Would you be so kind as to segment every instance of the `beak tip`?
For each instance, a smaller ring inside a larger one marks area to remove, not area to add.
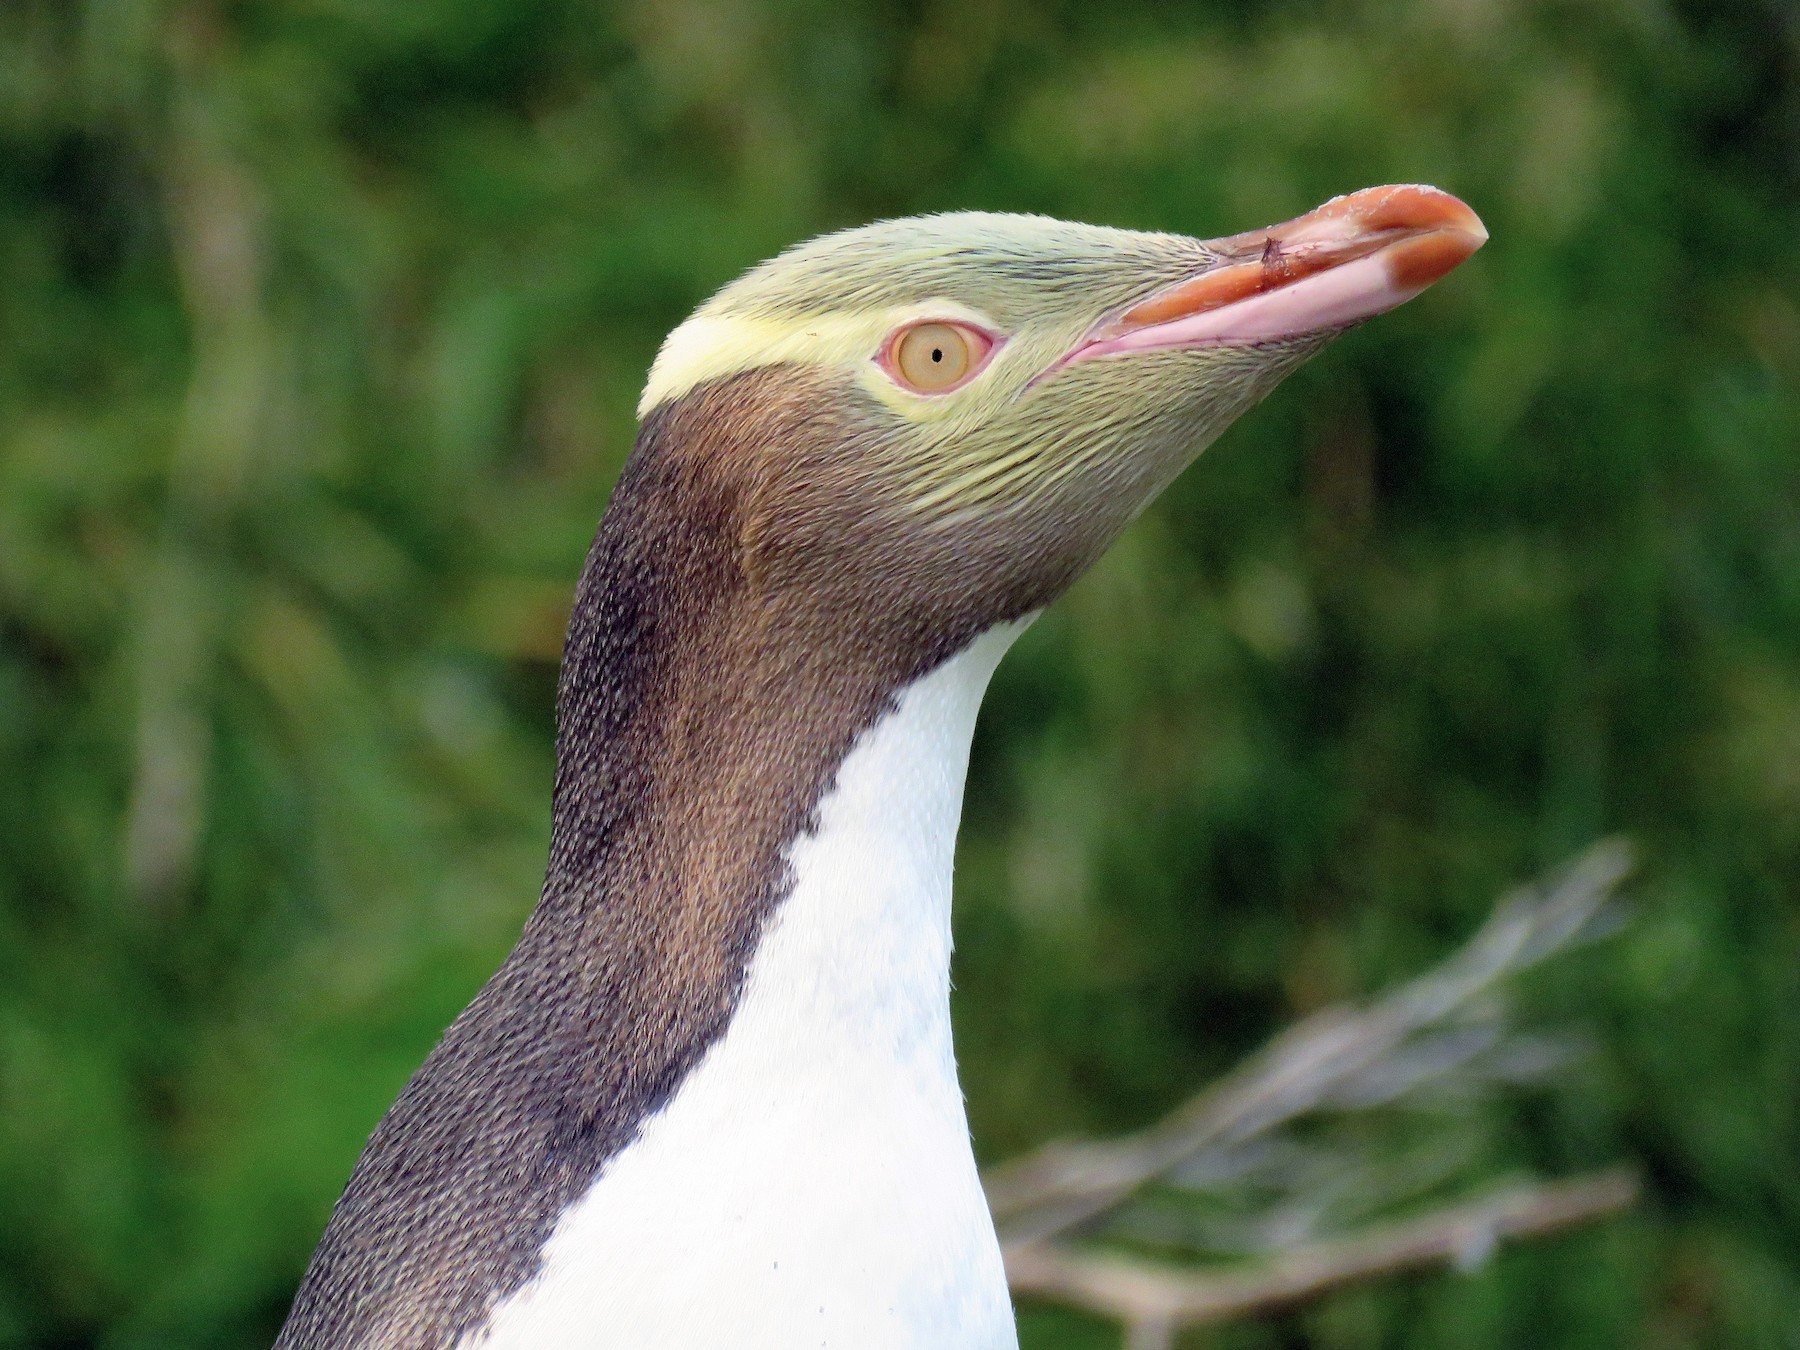
[[[1414,295],[1436,282],[1478,251],[1489,239],[1487,228],[1475,211],[1455,195],[1429,185],[1413,184],[1370,188],[1351,193],[1313,214],[1347,219],[1366,231],[1403,231],[1411,234],[1385,249],[1390,276],[1396,287]]]

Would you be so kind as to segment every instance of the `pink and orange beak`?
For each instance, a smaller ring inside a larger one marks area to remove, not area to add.
[[[1417,295],[1470,257],[1489,237],[1479,217],[1458,198],[1429,186],[1383,186],[1350,193],[1283,224],[1210,242],[1223,261],[1202,273],[1168,287],[1101,322],[1066,360],[1078,360],[1133,351],[1274,341],[1339,329],[1394,308]]]

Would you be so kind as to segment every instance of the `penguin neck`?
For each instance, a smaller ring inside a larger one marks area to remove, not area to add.
[[[1016,1345],[1001,1258],[972,1155],[948,1018],[952,858],[975,715],[992,670],[1024,622],[995,626],[899,692],[842,756],[806,827],[783,850],[787,888],[767,916],[743,972],[728,1021],[660,1106],[640,1118],[631,1139],[559,1217],[533,1280],[495,1310],[479,1341],[485,1350],[580,1346],[599,1322],[622,1343],[656,1348],[729,1343],[751,1350],[785,1350],[804,1327],[809,1343],[882,1347],[963,1346],[1007,1350]]]
[[[544,895],[510,964],[532,987],[529,1005],[555,1020],[557,1041],[579,1047],[585,1073],[568,1085],[598,1125],[593,1143],[600,1159],[628,1145],[744,1013],[756,966],[770,942],[800,944],[791,978],[816,1001],[783,1003],[785,1017],[826,1016],[856,989],[912,990],[911,1008],[947,1000],[949,880],[970,740],[981,696],[998,659],[1027,620],[977,614],[920,621],[939,597],[782,589],[744,564],[738,495],[709,496],[690,462],[664,460],[651,442],[619,483],[578,590],[559,695],[559,758],[551,854]]]
[[[1034,616],[991,624],[948,654],[911,655],[911,677],[880,687],[908,666],[835,665],[783,650],[791,643],[727,614],[706,640],[657,670],[658,639],[606,645],[613,659],[587,678],[571,659],[563,693],[565,746],[559,770],[555,835],[545,894],[526,936],[560,951],[602,1003],[588,1023],[606,1060],[623,1064],[648,1047],[679,1062],[642,1066],[672,1087],[740,1017],[776,1015],[754,1003],[757,989],[771,987],[782,1018],[822,1017],[871,1027],[872,1000],[889,999],[885,1021],[905,1015],[947,1030],[952,866],[970,749],[978,708],[997,663]],[[672,1031],[672,1044],[658,1048],[616,1033],[647,1025]],[[636,1118],[654,1113],[660,1102],[643,1100]],[[601,690],[596,710],[582,687]]]

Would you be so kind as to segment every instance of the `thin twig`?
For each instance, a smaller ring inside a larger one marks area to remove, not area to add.
[[[1077,1252],[1054,1242],[1012,1246],[1005,1256],[1012,1291],[1082,1307],[1126,1324],[1132,1347],[1169,1345],[1176,1329],[1263,1313],[1309,1300],[1350,1282],[1449,1263],[1467,1269],[1481,1264],[1499,1241],[1553,1233],[1618,1212],[1632,1204],[1640,1189],[1635,1173],[1621,1168],[1567,1181],[1511,1186],[1472,1201],[1336,1239],[1292,1248],[1246,1269],[1207,1273],[1164,1266],[1116,1253]]]

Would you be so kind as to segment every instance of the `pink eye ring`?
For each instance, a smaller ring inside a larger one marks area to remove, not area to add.
[[[964,386],[983,370],[999,344],[991,335],[971,325],[953,320],[926,320],[901,327],[885,343],[878,361],[891,378],[911,392],[927,395],[946,394]]]

